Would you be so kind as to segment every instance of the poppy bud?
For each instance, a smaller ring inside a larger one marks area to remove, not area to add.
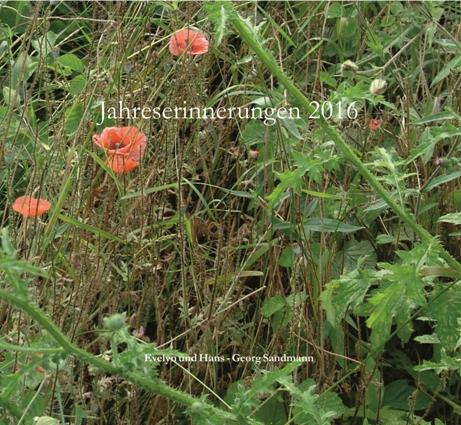
[[[124,313],[122,314],[117,313],[103,319],[104,325],[104,327],[113,332],[117,331],[121,329],[125,326],[125,323],[126,317]]]
[[[371,84],[369,89],[371,94],[375,95],[379,95],[383,94],[386,90],[387,86],[387,82],[385,80],[378,78],[379,79],[374,79]]]
[[[347,60],[341,64],[341,72],[343,75],[347,73],[350,73],[355,74],[358,70],[359,68],[357,64],[350,60]]]
[[[202,412],[204,408],[204,404],[200,401],[194,401],[190,407],[190,411],[193,413],[197,413]]]
[[[257,159],[259,155],[259,151],[256,149],[251,149],[249,152],[249,157],[253,159]]]
[[[443,158],[435,158],[433,162],[436,167],[440,167],[442,166],[444,162]]]
[[[376,131],[380,128],[381,124],[381,120],[377,119],[371,119],[369,122],[368,126],[371,131]]]

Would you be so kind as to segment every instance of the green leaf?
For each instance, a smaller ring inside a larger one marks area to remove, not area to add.
[[[7,258],[2,258],[0,261],[0,270],[9,270],[22,273],[28,273],[35,276],[48,277],[47,273],[41,269],[35,266],[24,261]]]
[[[457,54],[452,60],[448,62],[436,76],[432,82],[430,88],[431,86],[431,88],[442,80],[446,78],[451,72],[461,66],[461,56]]]
[[[410,155],[405,164],[409,164],[419,157],[422,157],[423,162],[426,164],[431,158],[436,144],[442,140],[449,138],[461,136],[461,129],[449,123],[445,123],[439,127],[426,128],[421,138],[421,141],[417,147],[412,150]]]
[[[71,69],[71,70],[76,71],[80,73],[83,73],[85,68],[83,63],[80,58],[79,58],[74,54],[71,53],[67,53],[55,59],[56,62]]]
[[[148,195],[169,189],[174,189],[178,188],[178,184],[176,183],[169,183],[171,184],[167,184],[153,187],[147,188],[141,191],[134,192],[130,192],[119,199],[124,200],[125,200],[139,197]]]
[[[461,284],[456,284],[449,289],[443,288],[437,289],[431,297],[427,311],[427,313],[431,318],[436,320],[435,333],[443,347],[449,352],[456,350],[461,346]]]
[[[287,268],[289,268],[293,266],[294,258],[294,252],[292,247],[288,246],[283,249],[280,256],[279,261],[280,266]]]
[[[364,270],[355,270],[342,276],[338,279],[329,282],[320,297],[323,309],[326,310],[327,320],[336,328],[344,318],[349,307],[353,310],[357,307],[362,304],[369,287],[374,283],[374,275],[371,270]]]
[[[300,193],[302,189],[303,183],[303,175],[307,172],[307,168],[298,168],[294,171],[288,170],[278,175],[280,182],[274,189],[266,198],[269,202],[268,201],[268,206],[272,209],[280,202],[286,191],[291,190],[296,193]]]
[[[21,98],[20,100],[19,92],[10,87],[4,86],[2,90],[3,98],[6,104],[13,108],[19,107]]]
[[[341,415],[341,412],[334,411],[331,405],[325,405],[325,398],[322,402],[321,396],[315,393],[316,384],[312,384],[305,390],[296,394],[294,398],[293,407],[293,413],[294,423],[297,425],[313,424],[318,425],[330,425],[333,419]]]
[[[260,277],[265,276],[263,272],[255,270],[244,270],[242,271],[232,272],[217,276],[211,278],[206,281],[207,284],[224,283],[226,284],[231,282],[236,279],[241,278],[256,277]]]
[[[456,116],[456,115],[449,111],[443,111],[441,112],[435,113],[419,119],[414,121],[413,120],[413,125],[422,125],[430,123],[437,121],[442,121],[451,120],[457,117]]]
[[[120,243],[125,243],[124,240],[104,230],[99,228],[79,221],[71,217],[59,213],[58,218],[62,221],[66,223],[76,227],[82,230],[90,232],[99,237],[110,240],[119,242]]]
[[[16,250],[11,242],[11,239],[10,239],[8,227],[3,227],[1,230],[1,237],[2,249],[6,255],[12,258],[16,258]]]
[[[330,86],[334,88],[337,86],[337,82],[336,81],[328,72],[323,71],[321,72],[320,73],[320,81],[321,81]]]
[[[459,225],[461,224],[461,212],[456,212],[458,213],[450,213],[440,217],[438,220],[438,222],[444,222]]]
[[[425,361],[420,365],[416,366],[414,369],[415,371],[420,372],[429,370],[433,370],[437,375],[445,371],[456,371],[461,376],[461,355],[458,354],[454,357],[447,355],[445,350],[443,348],[441,351],[441,357],[439,361]]]
[[[18,55],[11,70],[11,74],[10,87],[16,90],[23,86],[27,80],[31,77],[35,70],[37,66],[37,61],[22,50]]]
[[[263,393],[272,392],[272,385],[287,377],[290,377],[292,372],[298,368],[299,368],[300,364],[299,362],[293,362],[289,363],[282,368],[276,369],[272,371],[263,373],[255,378],[251,388],[248,392],[250,396],[255,395],[259,393]]]
[[[214,28],[214,34],[215,46],[218,47],[221,43],[226,31],[226,25],[228,20],[228,16],[233,10],[231,5],[226,1],[211,1],[203,3],[209,19],[213,24]]]
[[[254,414],[255,418],[263,424],[270,425],[286,425],[287,422],[287,418],[285,410],[285,404],[283,399],[280,395],[278,396],[272,396],[259,406]]]
[[[408,411],[425,409],[430,405],[431,401],[430,397],[419,391],[414,387],[409,384],[408,380],[404,379],[399,379],[392,382],[385,387],[383,399],[383,406],[387,406],[393,409]],[[414,401],[413,398],[416,394],[416,398]]]
[[[331,233],[350,233],[355,232],[363,228],[362,226],[358,226],[344,223],[336,219],[324,218],[311,218],[304,221],[304,225],[306,229],[312,231],[316,232]]]
[[[366,322],[368,327],[372,329],[371,341],[374,348],[378,347],[382,348],[389,337],[392,323],[395,318],[399,329],[398,335],[404,342],[408,341],[412,331],[412,326],[409,320],[414,309],[425,304],[426,302],[424,291],[425,284],[418,272],[416,265],[406,261],[401,264],[383,264],[383,270],[380,272],[383,280],[381,287],[374,292],[369,301],[371,308],[371,312]]]
[[[449,182],[453,180],[457,179],[461,177],[461,171],[455,171],[446,175],[440,176],[439,176],[435,178],[426,186],[425,191],[429,191],[441,185]]]
[[[286,301],[284,297],[280,295],[276,295],[276,296],[270,298],[264,301],[261,311],[262,315],[267,318],[271,316],[278,311],[283,310],[286,306]]]
[[[51,53],[55,46],[58,35],[52,31],[48,31],[46,34],[40,37],[36,40],[32,40],[32,45],[36,51],[40,56],[44,57]]]
[[[76,96],[83,92],[85,88],[87,83],[87,79],[82,75],[78,75],[70,81],[69,92],[72,96]]]
[[[372,244],[366,240],[360,241],[350,240],[336,256],[333,266],[333,269],[337,276],[343,273],[351,271],[359,267],[360,264],[363,267],[374,269],[376,264],[376,254]]]
[[[67,135],[70,135],[77,131],[80,125],[80,123],[83,117],[84,109],[83,105],[80,103],[73,103],[65,112],[65,130]]]

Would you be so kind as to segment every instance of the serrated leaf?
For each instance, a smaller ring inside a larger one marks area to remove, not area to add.
[[[344,318],[349,307],[353,310],[362,303],[369,288],[374,282],[372,271],[366,270],[355,270],[342,276],[338,279],[329,282],[320,297],[323,309],[326,310],[327,320],[336,328]]]
[[[218,47],[221,43],[226,31],[226,25],[228,21],[229,14],[233,11],[231,4],[225,1],[212,1],[208,2],[205,2],[204,6],[207,12],[209,20],[213,23],[214,29],[214,38],[216,47]]]
[[[440,374],[441,372],[454,370],[461,375],[461,357],[459,354],[455,357],[448,356],[443,348],[441,351],[441,359],[438,361],[425,361],[420,365],[414,367],[414,371],[420,372],[429,370],[433,370],[436,374]]]
[[[288,363],[288,364],[282,368],[273,370],[273,371],[263,373],[262,375],[257,376],[254,380],[251,388],[248,393],[252,395],[254,394],[271,392],[273,384],[277,383],[282,379],[291,376],[291,373],[301,365],[297,362]]]
[[[459,225],[461,224],[461,212],[456,212],[458,213],[450,213],[443,216],[439,217],[438,222],[444,222]]]
[[[439,127],[426,128],[422,134],[421,141],[417,147],[412,150],[410,155],[406,162],[408,164],[421,156],[423,161],[426,164],[432,157],[434,149],[438,142],[449,138],[461,136],[461,129],[450,124],[446,123]]]
[[[405,343],[409,338],[412,331],[412,325],[410,321],[411,313],[414,309],[425,304],[426,302],[424,291],[425,282],[421,279],[416,266],[409,261],[408,256],[406,260],[402,257],[402,264],[383,264],[382,278],[383,280],[382,286],[376,290],[369,300],[371,311],[366,323],[368,327],[372,329],[371,341],[374,348],[383,347],[389,336],[392,323],[395,318],[398,328],[398,335]]]
[[[455,350],[461,346],[461,285],[457,284],[449,289],[437,289],[432,296],[427,311],[431,318],[436,320],[435,333],[443,347],[449,352]]]

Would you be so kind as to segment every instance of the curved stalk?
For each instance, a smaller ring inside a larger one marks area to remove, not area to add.
[[[146,378],[134,372],[128,371],[121,367],[116,367],[109,362],[102,359],[80,348],[72,343],[61,331],[54,322],[50,320],[42,310],[34,306],[27,300],[16,296],[4,290],[0,290],[0,299],[1,299],[26,313],[44,328],[57,343],[62,347],[64,351],[80,360],[89,364],[109,374],[120,376],[146,390],[152,393],[160,395],[165,397],[184,406],[190,407],[198,403],[197,408],[207,412],[207,414],[218,417],[230,424],[235,423],[241,423],[234,414],[225,411],[181,391],[174,389],[156,377],[154,378]]]

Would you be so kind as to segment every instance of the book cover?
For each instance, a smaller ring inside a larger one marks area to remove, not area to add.
[[[0,425],[110,425],[179,424],[348,425],[459,424],[461,408],[459,396],[461,365],[460,159],[461,9],[459,2],[387,1],[0,1],[0,327]]]

